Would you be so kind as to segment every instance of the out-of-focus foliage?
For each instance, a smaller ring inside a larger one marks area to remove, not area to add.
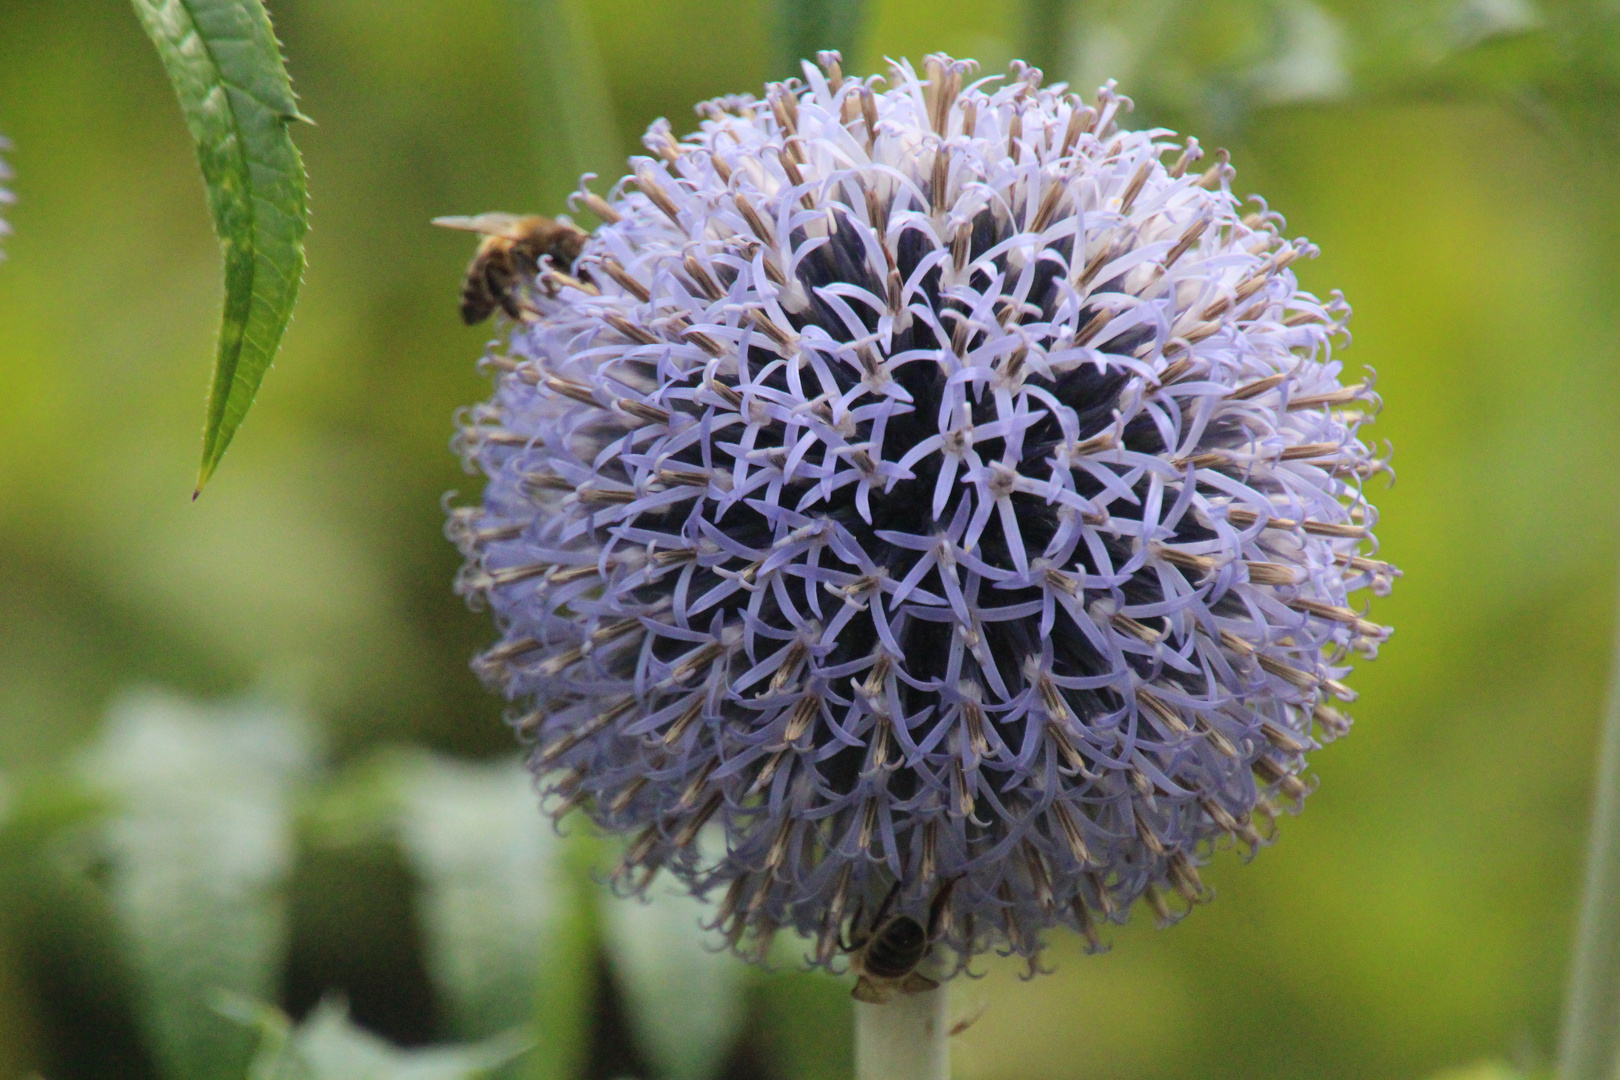
[[[604,851],[595,842],[566,843],[538,813],[532,783],[517,759],[464,763],[419,750],[387,748],[339,773],[323,773],[306,721],[258,702],[211,709],[166,694],[129,694],[116,704],[101,733],[70,772],[40,778],[27,798],[7,796],[0,823],[0,865],[12,870],[25,854],[41,854],[106,911],[102,920],[67,912],[65,935],[99,938],[122,962],[111,966],[162,1080],[262,1078],[364,1078],[561,1077],[582,1075],[597,973],[591,958],[604,953],[629,1005],[637,1045],[656,1076],[688,1080],[713,1078],[742,1029],[746,969],[722,953],[723,943],[701,927],[714,913],[690,897],[668,895],[644,905],[587,886],[602,869],[587,862]],[[376,844],[396,846],[412,871],[426,970],[443,1013],[442,1033],[463,1043],[424,1051],[401,1049],[350,1021],[347,1007],[328,995],[297,1025],[271,1004],[287,945],[288,885],[295,856]]]
[[[424,925],[427,963],[437,982],[447,989],[445,1007],[451,1029],[468,1037],[494,1034],[527,1020],[543,947],[557,940],[571,895],[557,836],[536,809],[531,780],[516,762],[470,765],[429,757],[406,766],[400,779],[400,842],[422,887],[417,904]]]
[[[1499,1061],[1487,1060],[1467,1066],[1446,1069],[1434,1075],[1430,1080],[1532,1080],[1531,1075]]]
[[[628,1008],[631,1025],[655,1074],[675,1080],[702,1080],[716,1075],[740,1032],[744,1018],[741,990],[748,970],[725,951],[725,941],[717,932],[703,932],[702,925],[715,919],[713,907],[667,888],[655,891],[646,902],[610,898],[603,902],[603,918],[611,959]]]
[[[227,1001],[221,1010],[256,1028],[260,1046],[247,1074],[247,1080],[481,1080],[524,1051],[525,1043],[509,1035],[475,1046],[402,1050],[352,1024],[343,1005],[328,999],[317,1005],[307,1018],[295,1026],[277,1009]]]
[[[301,117],[262,0],[134,0],[134,9],[167,70],[196,149],[225,263],[225,298],[205,427],[198,491],[215,470],[247,412],[274,357],[293,310],[304,269],[303,242],[308,226],[304,168],[287,128]]]
[[[293,857],[291,801],[313,762],[306,726],[274,709],[250,707],[219,713],[149,693],[125,698],[114,707],[101,739],[89,749],[81,768],[88,786],[103,793],[111,809],[95,840],[108,896],[137,973],[136,1010],[161,1075],[172,1080],[234,1080],[242,1075],[251,1047],[244,1030],[215,1013],[212,1002],[222,990],[261,999],[272,995],[286,935],[285,888]]]
[[[399,839],[420,884],[418,907],[423,922],[428,969],[443,991],[450,1030],[461,1037],[485,1037],[534,1021],[534,1075],[573,1076],[582,1063],[589,1021],[586,1011],[591,989],[592,921],[580,910],[588,901],[577,858],[571,861],[549,822],[538,813],[532,783],[518,761],[509,759],[489,764],[463,764],[435,757],[404,762],[400,772]]]
[[[1029,6],[1028,43],[1048,67],[1086,91],[1110,77],[1119,81],[1146,116],[1210,135],[1229,136],[1266,107],[1339,102],[1373,105],[1426,100],[1489,101],[1576,137],[1598,133],[1611,140],[1620,135],[1612,105],[1620,91],[1620,12],[1596,0],[1423,0],[1401,4],[1372,0],[1039,0]]]
[[[286,772],[292,851],[284,943],[270,973],[232,972],[308,1030],[341,1030],[340,994],[356,1026],[402,1051],[492,1034],[462,1003],[555,962],[514,949],[458,992],[444,949],[487,947],[447,915],[486,904],[518,942],[532,940],[538,915],[466,883],[474,864],[516,889],[543,880],[516,818],[470,845],[455,884],[434,885],[412,840],[408,799],[479,797],[449,816],[476,825],[522,792],[510,765],[466,765],[511,755],[512,737],[465,663],[487,628],[449,592],[458,557],[442,537],[441,494],[471,485],[446,450],[452,410],[488,393],[472,366],[490,333],[457,324],[454,298],[468,245],[425,224],[434,215],[495,209],[561,212],[570,174],[630,151],[652,117],[692,124],[691,102],[776,78],[770,9],[758,0],[652,0],[632,6],[571,0],[393,0],[279,0],[272,6],[305,110],[321,122],[301,135],[316,208],[303,306],[229,478],[190,506],[197,370],[218,313],[217,252],[197,205],[196,167],[163,73],[122,0],[12,0],[0,5],[0,117],[17,174],[0,298],[0,766],[0,1075],[156,1079],[165,1056],[119,887],[118,793],[82,771],[109,705],[132,683],[223,701],[256,684],[308,704],[310,766]],[[1479,1059],[1533,1072],[1551,1053],[1567,966],[1620,526],[1620,378],[1613,297],[1620,286],[1614,28],[1597,6],[1520,2],[1262,2],[989,5],[964,0],[871,2],[846,71],[881,71],[883,55],[975,54],[990,73],[1033,44],[1053,79],[1118,77],[1144,120],[1173,122],[1233,151],[1238,192],[1260,191],[1324,252],[1301,272],[1312,289],[1343,288],[1357,310],[1347,362],[1377,368],[1400,482],[1378,498],[1384,551],[1407,575],[1379,612],[1399,629],[1380,660],[1359,672],[1356,731],[1314,759],[1322,787],[1250,866],[1223,852],[1207,876],[1220,898],[1169,933],[1137,920],[1098,958],[1060,941],[1055,974],[1024,982],[997,961],[958,987],[960,1013],[991,1007],[957,1042],[964,1080],[1423,1076]],[[719,1051],[661,1047],[639,978],[602,938],[619,917],[588,876],[609,855],[570,830],[550,850],[565,852],[575,983],[538,977],[527,1041],[575,1048],[504,1065],[519,1075],[655,1076]],[[848,1075],[847,987],[787,970],[746,981],[724,1076],[805,1079]],[[577,44],[560,80],[545,63],[561,19]],[[570,100],[568,91],[594,78],[605,94]],[[558,143],[580,129],[596,148]]]

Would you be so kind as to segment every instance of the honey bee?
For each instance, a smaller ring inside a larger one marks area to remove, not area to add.
[[[886,1003],[895,993],[916,994],[938,989],[940,983],[916,970],[923,963],[943,929],[952,891],[958,879],[953,878],[942,886],[931,903],[926,927],[909,915],[890,913],[902,885],[897,880],[865,929],[861,929],[862,909],[858,907],[852,920],[849,941],[839,940],[840,947],[851,956],[851,968],[858,978],[851,995],[857,1000],[874,1004]]]
[[[520,287],[531,278],[541,257],[549,256],[563,269],[569,268],[580,253],[587,234],[569,221],[528,214],[486,213],[471,217],[454,216],[434,218],[432,223],[442,227],[479,233],[484,237],[468,267],[460,298],[460,313],[468,326],[483,322],[499,307],[515,320],[523,317],[519,299]]]

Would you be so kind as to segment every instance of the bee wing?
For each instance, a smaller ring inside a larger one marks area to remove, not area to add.
[[[902,993],[909,994],[918,994],[937,989],[940,985],[938,981],[913,971],[901,981],[899,988]]]
[[[471,216],[443,216],[432,219],[432,224],[441,227],[518,240],[531,228],[536,220],[535,216],[496,212]]]
[[[864,975],[859,977],[851,993],[854,999],[860,1001],[872,1004],[884,1004],[890,1000],[891,995],[886,988],[881,987]]]

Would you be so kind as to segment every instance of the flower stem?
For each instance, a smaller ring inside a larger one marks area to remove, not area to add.
[[[896,995],[885,1004],[855,1003],[855,1040],[856,1080],[949,1080],[948,991],[942,986],[926,993]]]
[[[1620,634],[1618,634],[1609,700],[1601,737],[1594,810],[1588,844],[1588,859],[1578,934],[1558,1062],[1557,1080],[1610,1080],[1615,1074],[1620,1046]]]

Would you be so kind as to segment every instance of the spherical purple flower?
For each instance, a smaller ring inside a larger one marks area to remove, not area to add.
[[[1388,633],[1348,603],[1353,590],[1386,591],[1396,570],[1372,558],[1375,517],[1361,482],[1384,467],[1357,434],[1378,401],[1368,382],[1344,384],[1330,350],[1349,308],[1300,290],[1290,264],[1314,248],[1281,238],[1275,213],[1242,213],[1224,153],[1204,172],[1196,140],[1117,126],[1129,103],[1106,85],[1090,107],[1028,68],[963,86],[974,65],[931,56],[921,79],[904,63],[885,80],[844,78],[832,53],[803,80],[701,105],[699,133],[679,140],[661,120],[608,198],[580,196],[602,223],[572,265],[540,265],[505,355],[492,355],[496,396],[467,415],[458,441],[469,467],[489,478],[481,505],[455,511],[450,531],[468,557],[461,589],[492,607],[503,637],[476,662],[483,676],[529,710],[516,721],[559,813],[580,805],[602,828],[630,836],[621,873],[631,889],[666,868],[699,894],[714,892],[734,945],[787,926],[814,939],[817,963],[836,961],[842,927],[895,891],[895,908],[920,920],[938,898],[937,939],[959,961],[999,946],[1037,962],[1045,929],[1064,923],[1095,943],[1098,919],[1122,921],[1140,898],[1165,922],[1206,893],[1195,868],[1226,840],[1259,844],[1278,805],[1301,800],[1306,751],[1345,730],[1346,655],[1373,652]]]

